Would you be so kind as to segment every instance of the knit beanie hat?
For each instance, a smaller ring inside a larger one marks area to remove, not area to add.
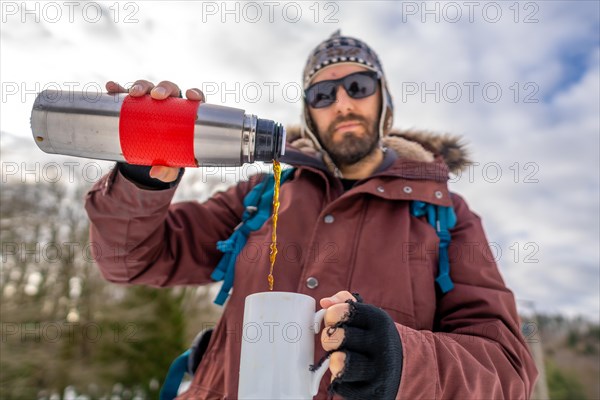
[[[381,63],[376,53],[365,43],[355,38],[341,35],[340,30],[336,30],[331,36],[316,47],[311,53],[304,68],[303,77],[303,85],[304,91],[310,86],[315,75],[321,70],[332,65],[343,63],[357,64],[379,73],[381,86],[382,101],[381,113],[379,117],[379,138],[383,138],[391,129],[393,121],[393,104]],[[340,176],[339,171],[321,144],[315,131],[314,125],[311,119],[306,101],[303,101],[303,124],[301,132],[302,137],[310,139],[322,154],[325,162],[335,175]]]

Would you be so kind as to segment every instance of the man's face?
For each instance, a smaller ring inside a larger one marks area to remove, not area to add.
[[[373,95],[359,99],[354,99],[349,96],[342,85],[338,86],[336,94],[336,102],[324,108],[314,108],[307,106],[321,142],[326,151],[330,154],[334,162],[339,166],[352,165],[373,152],[379,143],[378,127],[381,103],[381,97],[379,83],[377,89]],[[339,64],[327,68],[319,72],[312,81],[311,85],[318,82],[341,78],[356,72],[367,71],[366,67],[350,64]]]

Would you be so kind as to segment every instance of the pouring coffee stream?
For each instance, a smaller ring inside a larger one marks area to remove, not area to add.
[[[273,270],[277,254],[277,236],[276,234],[279,208],[280,204],[279,199],[279,194],[281,179],[281,165],[277,160],[273,160],[274,178],[273,212],[272,217],[272,233],[270,249],[270,269],[268,277],[269,290],[272,291],[274,284]]]

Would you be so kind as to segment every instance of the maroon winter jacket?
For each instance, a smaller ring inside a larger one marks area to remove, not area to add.
[[[460,169],[464,160],[460,147],[453,139],[407,133],[404,138],[389,135],[384,144],[388,146],[383,163],[375,173],[344,192],[341,181],[328,173],[322,162],[307,149],[302,152],[289,147],[283,161],[296,167],[293,177],[281,187],[281,205],[277,232],[279,253],[274,272],[276,290],[303,293],[318,300],[344,290],[360,293],[366,302],[383,308],[396,323],[403,347],[402,376],[397,398],[410,399],[517,399],[529,397],[537,375],[536,367],[522,336],[513,294],[505,285],[492,255],[479,218],[460,196],[449,192],[447,182],[449,169]],[[143,190],[114,170],[94,185],[87,195],[86,208],[91,222],[90,237],[98,264],[105,278],[116,283],[158,286],[199,285],[212,282],[210,275],[222,256],[214,244],[229,237],[241,219],[244,197],[259,180],[255,177],[216,194],[204,203],[190,201],[170,204],[176,189]],[[236,399],[237,394],[244,300],[250,294],[266,290],[272,225],[269,219],[261,229],[252,233],[236,264],[234,287],[189,390],[178,399]],[[426,220],[411,216],[409,206],[413,199],[445,206],[453,205],[457,218],[449,250],[453,290],[442,295],[434,282],[438,268],[438,236]],[[328,371],[315,398],[324,400],[331,377]],[[315,335],[316,362],[324,353],[319,335]]]

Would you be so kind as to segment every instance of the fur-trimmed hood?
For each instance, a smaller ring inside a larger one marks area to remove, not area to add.
[[[391,130],[382,140],[382,145],[395,151],[399,158],[422,162],[433,162],[436,156],[441,156],[451,173],[457,173],[467,167],[471,162],[468,151],[462,137],[456,135],[435,133],[430,131],[414,129],[408,130]],[[301,137],[301,128],[297,126],[286,127],[287,137],[287,146],[298,150],[305,154],[309,155],[316,158],[320,158],[317,150],[311,140]]]

